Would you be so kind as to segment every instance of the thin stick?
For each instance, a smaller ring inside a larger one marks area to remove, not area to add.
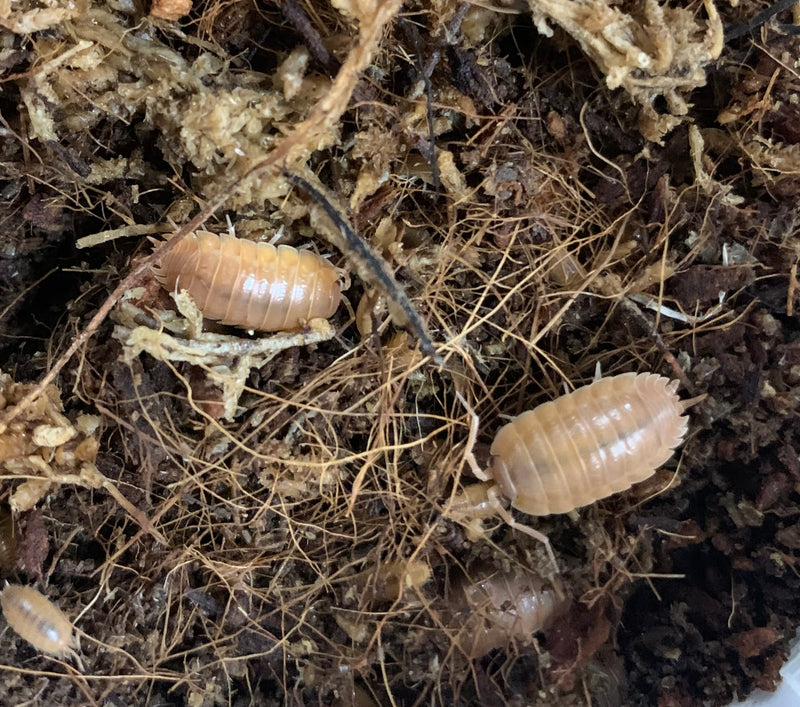
[[[304,190],[319,204],[343,236],[347,246],[352,252],[357,266],[363,263],[363,275],[369,275],[364,279],[372,279],[385,295],[401,309],[406,320],[406,325],[419,342],[421,351],[441,367],[445,364],[436,352],[436,348],[428,333],[424,322],[402,287],[397,281],[385,260],[370,248],[368,243],[358,235],[325,195],[299,175],[284,170],[283,175],[288,181]]]
[[[339,119],[346,109],[361,71],[370,64],[385,26],[399,10],[403,0],[386,0],[379,3],[372,14],[361,18],[359,42],[349,53],[330,90],[316,105],[307,119],[301,123],[262,160],[207,203],[200,213],[177,231],[173,237],[163,243],[149,256],[140,262],[118,285],[83,330],[28,394],[6,412],[0,421],[0,434],[6,431],[8,425],[46,389],[76,352],[89,340],[125,292],[143,282],[153,266],[176,246],[186,235],[196,230],[217,211],[235,191],[250,179],[262,178],[277,170],[293,157],[293,152],[302,154],[310,136],[324,132]]]
[[[774,16],[792,7],[798,0],[779,0],[755,15],[746,22],[730,26],[726,30],[724,36],[724,40],[726,44],[739,37],[745,34],[753,33],[767,22]]]
[[[431,165],[431,173],[434,191],[438,192],[440,188],[440,176],[436,153],[433,99],[433,91],[430,79],[430,74],[426,69],[422,61],[420,35],[416,26],[409,21],[401,18],[399,22],[402,28],[411,42],[414,50],[418,73],[423,82],[426,96],[426,114],[428,126],[428,155],[426,155]]]

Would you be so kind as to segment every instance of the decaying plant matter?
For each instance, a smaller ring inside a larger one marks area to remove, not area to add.
[[[94,464],[99,446],[98,433],[101,422],[99,416],[81,415],[73,422],[64,416],[59,391],[52,385],[0,436],[0,458],[6,480],[21,480],[14,486],[9,503],[13,512],[29,511],[59,483],[73,483],[78,479],[90,479],[98,473]],[[30,390],[30,385],[14,382],[8,374],[0,372],[0,398],[5,409],[17,402]]]
[[[626,6],[613,2],[586,0],[528,0],[538,30],[549,37],[553,34],[548,22],[555,23],[577,41],[585,53],[594,61],[605,76],[609,89],[621,87],[642,107],[639,126],[644,138],[659,141],[684,120],[689,111],[687,96],[693,89],[706,85],[706,67],[720,56],[723,45],[723,25],[713,0],[704,0],[703,5],[708,19],[699,19],[697,7],[674,7],[656,0],[642,0]],[[661,115],[654,105],[659,96],[666,101],[668,113]]]
[[[186,290],[171,294],[178,312],[145,310],[139,301],[144,292],[135,289],[126,293],[111,317],[116,323],[112,336],[123,344],[123,359],[131,363],[143,352],[167,363],[185,362],[203,370],[207,382],[219,389],[220,418],[233,419],[238,411],[237,405],[251,370],[265,366],[278,352],[295,347],[310,345],[333,338],[335,331],[326,319],[313,318],[299,331],[287,331],[252,338],[203,330],[203,315]]]
[[[116,487],[98,471],[95,463],[99,447],[98,435],[101,421],[97,415],[79,415],[73,423],[64,415],[59,392],[54,386],[48,386],[43,395],[37,396],[32,404],[26,405],[23,411],[0,436],[0,461],[3,467],[3,480],[10,483],[9,505],[13,513],[30,511],[61,484],[75,484],[93,489],[105,489],[147,530],[163,541],[162,536],[140,512],[132,506]],[[7,374],[0,372],[0,401],[4,408],[11,408],[26,397],[33,385],[17,383]]]
[[[7,440],[0,501],[13,509],[7,571],[21,584],[37,582],[81,628],[83,670],[40,654],[4,630],[0,702],[37,704],[44,683],[50,704],[174,703],[206,707],[239,703],[447,705],[722,704],[756,686],[772,687],[800,613],[797,402],[800,397],[798,249],[799,213],[797,37],[785,35],[789,12],[761,27],[753,3],[632,2],[304,0],[130,4],[107,0],[59,4],[12,0],[0,5],[2,180],[0,184],[0,346],[8,391],[0,413],[0,441]],[[676,454],[631,488],[565,515],[510,518],[548,536],[560,572],[555,578],[544,545],[499,519],[484,521],[481,535],[449,510],[492,456],[492,442],[512,418],[591,380],[598,363],[606,376],[651,370],[703,400],[688,411],[688,434]],[[330,318],[301,321],[299,331],[263,333],[207,320],[178,286],[163,291],[153,274],[191,233],[234,231],[241,238],[322,252],[353,281]],[[722,25],[754,29],[720,44]]]

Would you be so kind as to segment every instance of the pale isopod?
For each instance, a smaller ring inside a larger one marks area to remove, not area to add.
[[[482,517],[503,511],[497,496],[505,497],[517,510],[536,516],[569,512],[626,489],[652,475],[658,467],[669,459],[687,432],[688,419],[683,414],[686,406],[676,394],[677,382],[652,373],[627,373],[602,379],[522,414],[499,430],[490,449],[491,465],[484,476],[489,482],[468,487],[455,500],[453,512],[474,517]],[[506,512],[503,518],[511,523],[511,516]]]
[[[338,307],[341,295],[337,269],[321,256],[284,245],[276,247],[266,243],[257,243],[227,235],[218,236],[209,232],[200,231],[188,235],[164,257],[159,267],[155,269],[155,278],[169,291],[186,290],[205,317],[242,328],[271,332],[299,329],[307,320],[330,317]]]
[[[479,658],[495,648],[503,647],[512,640],[524,643],[530,641],[534,633],[546,629],[553,619],[566,609],[568,602],[553,589],[545,589],[541,577],[533,571],[518,568],[508,572],[494,571],[477,580],[464,579],[456,583],[449,602],[458,609],[451,617],[451,624],[461,623],[457,641],[462,649],[470,658]]]
[[[650,476],[671,457],[687,431],[688,419],[683,415],[684,407],[676,392],[677,382],[652,373],[628,373],[602,379],[524,413],[498,431],[490,450],[492,461],[490,475],[515,508],[531,515],[541,516],[556,513],[565,513],[626,489]]]
[[[0,603],[7,622],[14,631],[40,651],[56,655],[64,655],[72,652],[73,636],[73,625],[64,613],[39,592],[30,587],[18,585],[7,585],[0,595]]]

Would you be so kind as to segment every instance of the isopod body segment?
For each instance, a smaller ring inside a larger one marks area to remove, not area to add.
[[[652,373],[627,373],[601,379],[522,414],[499,430],[490,449],[492,459],[489,473],[500,493],[517,509],[534,516],[568,512],[624,490],[645,479],[670,458],[686,434],[688,419],[683,415],[684,406],[676,393],[677,382]]]
[[[233,326],[267,332],[299,329],[304,322],[316,318],[328,318],[337,310],[341,296],[338,270],[325,259],[314,253],[284,245],[278,246],[241,239],[225,234],[220,236],[203,230],[188,235],[166,254],[154,272],[156,279],[169,291],[186,290],[205,317]]]
[[[555,618],[566,610],[569,602],[553,589],[545,588],[542,578],[534,571],[521,568],[508,571],[481,572],[479,567],[480,578],[474,579],[463,578],[455,586],[450,596],[450,604],[456,609],[451,618],[452,625],[460,624],[459,644],[471,658],[481,657],[493,649],[504,646],[511,641],[528,642],[536,632],[546,629]]]
[[[18,585],[7,585],[0,595],[0,604],[7,622],[14,631],[40,651],[56,655],[62,655],[72,652],[73,636],[73,625],[64,613],[39,592],[30,587]]]

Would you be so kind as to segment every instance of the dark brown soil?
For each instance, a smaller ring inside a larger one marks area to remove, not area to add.
[[[720,706],[757,688],[773,690],[800,619],[800,329],[797,267],[800,256],[800,42],[788,10],[748,26],[760,5],[718,6],[727,35],[717,59],[712,4],[675,5],[657,30],[645,3],[593,4],[598,15],[572,24],[535,2],[486,4],[406,3],[368,43],[373,2],[341,2],[348,15],[319,2],[200,2],[178,21],[153,20],[144,6],[102,1],[61,11],[23,0],[0,18],[0,223],[0,358],[5,412],[52,367],[124,276],[152,250],[147,238],[183,225],[220,197],[204,228],[224,233],[229,219],[239,236],[310,246],[352,275],[329,340],[256,358],[133,351],[119,308],[57,375],[55,387],[0,434],[4,513],[14,508],[14,524],[0,521],[0,565],[8,582],[33,585],[76,621],[80,660],[42,655],[2,623],[2,705],[597,705]],[[693,398],[687,439],[666,466],[640,485],[568,515],[515,519],[548,535],[560,567],[555,575],[543,544],[491,517],[482,528],[449,512],[454,493],[472,483],[468,452],[486,469],[492,436],[509,418],[590,381],[599,363],[604,375],[650,370],[680,380],[680,397]],[[291,142],[280,165],[313,181],[383,258],[425,322],[443,367],[424,357],[393,305],[369,307],[382,291],[309,196],[266,167],[251,180],[249,170]],[[492,635],[519,597],[476,609],[468,589],[491,576],[531,594],[530,570],[558,602],[543,631],[508,634],[480,652],[474,639]],[[636,56],[595,43],[612,7],[643,30],[624,35],[648,56],[673,54],[660,70],[635,66]],[[155,326],[175,304],[148,276],[130,296],[139,324]],[[336,91],[345,91],[341,117],[304,135],[297,129]],[[361,46],[375,51],[350,91],[333,82]],[[35,442],[44,425],[81,432],[51,446]],[[206,322],[215,342],[262,337]],[[83,249],[85,236],[126,228],[129,235]],[[481,422],[470,449],[470,417],[457,392],[474,408]],[[245,362],[241,396],[223,389]],[[536,31],[544,11],[554,36]]]

